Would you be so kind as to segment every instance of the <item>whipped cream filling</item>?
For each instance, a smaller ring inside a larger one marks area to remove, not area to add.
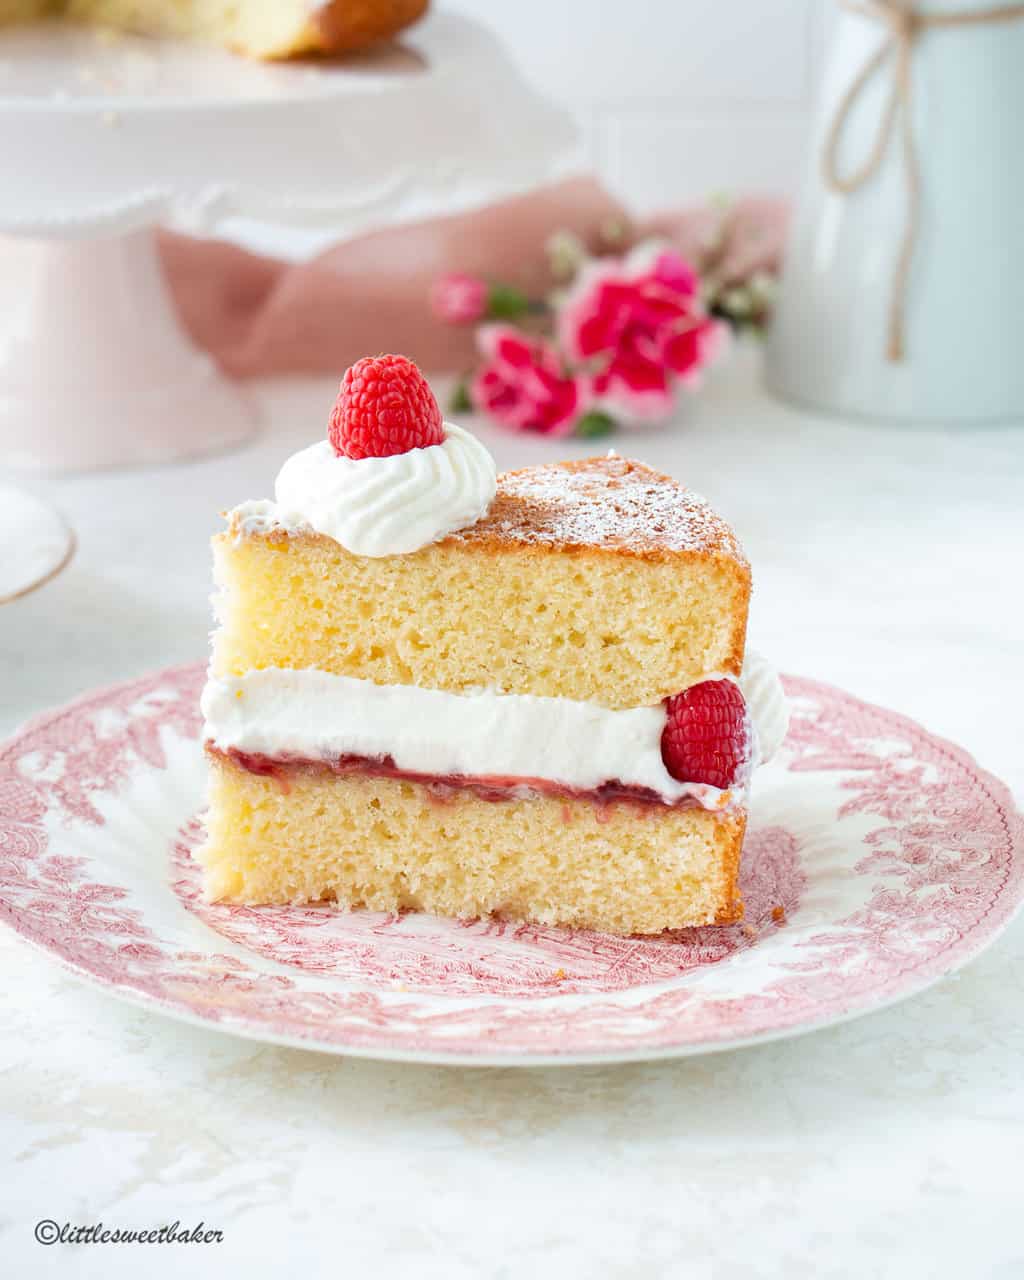
[[[276,503],[261,501],[243,503],[234,513],[243,531],[260,531],[275,527],[291,532],[309,528],[333,539],[354,555],[381,557],[413,552],[479,520],[487,511],[496,493],[496,468],[490,453],[473,435],[452,423],[445,423],[445,440],[440,444],[379,458],[352,459],[337,455],[329,441],[323,440],[289,457],[280,470],[275,485]]]
[[[476,691],[455,693],[406,685],[385,685],[310,669],[268,668],[236,677],[210,678],[202,696],[206,740],[219,749],[274,758],[331,762],[346,755],[390,759],[397,769],[411,773],[544,782],[587,792],[612,782],[651,791],[669,805],[689,798],[707,809],[722,809],[745,803],[746,785],[724,791],[705,784],[678,782],[665,769],[660,744],[666,718],[664,705],[614,710],[593,703],[561,698]],[[753,716],[755,759],[762,762],[775,734],[764,734]],[[778,727],[775,711],[766,723]],[[762,695],[769,682],[762,672]]]

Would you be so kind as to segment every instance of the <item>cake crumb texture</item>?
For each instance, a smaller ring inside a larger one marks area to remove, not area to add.
[[[204,868],[204,888],[209,899],[251,904],[296,903],[333,899],[342,905],[390,912],[408,908],[461,918],[485,916],[588,928],[624,935],[737,920],[743,916],[737,881],[746,812],[713,813],[700,809],[617,803],[608,805],[541,795],[492,802],[455,788],[442,797],[420,783],[359,775],[338,776],[297,765],[282,779],[250,773],[219,754],[210,752],[211,786],[207,841],[195,854]]]

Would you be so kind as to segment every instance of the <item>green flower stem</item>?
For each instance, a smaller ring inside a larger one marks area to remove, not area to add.
[[[472,411],[473,405],[469,394],[467,377],[458,381],[453,388],[449,402],[449,412],[453,415]]]
[[[521,291],[510,286],[493,283],[488,289],[487,312],[488,318],[511,320],[519,318],[531,310],[531,299]]]
[[[580,418],[575,427],[575,434],[584,438],[598,438],[612,433],[616,428],[616,421],[607,414],[596,410],[592,410]]]

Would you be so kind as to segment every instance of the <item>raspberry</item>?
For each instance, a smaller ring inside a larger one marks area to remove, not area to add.
[[[422,374],[412,361],[399,354],[363,358],[346,371],[329,421],[328,436],[336,454],[354,459],[389,456],[443,443],[445,437],[441,412],[435,398]]]
[[[720,789],[728,789],[741,779],[750,757],[750,738],[743,694],[734,682],[722,679],[702,682],[668,699],[666,703],[667,720],[661,739],[662,756],[667,770],[677,781],[709,784]]]

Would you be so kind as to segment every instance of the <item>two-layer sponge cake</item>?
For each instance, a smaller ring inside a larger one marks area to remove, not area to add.
[[[741,689],[750,569],[729,527],[698,497],[644,465],[614,457],[548,465],[498,476],[480,443],[442,418],[418,371],[400,357],[381,357],[348,371],[326,441],[289,459],[277,480],[277,503],[245,503],[214,542],[219,622],[204,705],[211,782],[207,842],[198,853],[210,897],[251,904],[334,900],[346,906],[560,923],[628,933],[735,920],[743,913],[737,886],[748,776],[759,744]]]

